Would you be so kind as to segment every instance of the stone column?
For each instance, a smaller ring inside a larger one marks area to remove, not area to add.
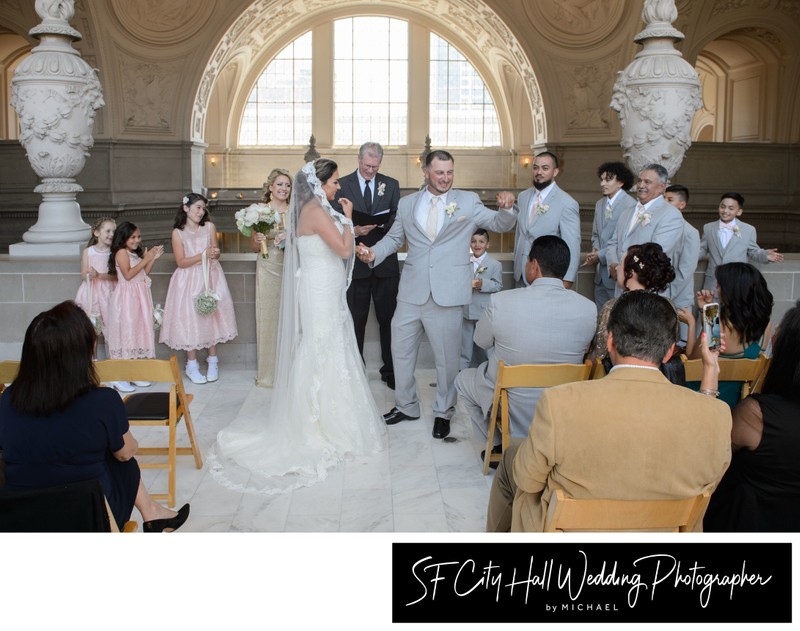
[[[19,115],[20,139],[33,169],[43,181],[33,191],[42,194],[37,223],[23,235],[23,243],[11,245],[8,251],[12,257],[44,257],[77,254],[90,235],[90,227],[82,221],[75,194],[83,190],[74,178],[82,171],[93,143],[92,128],[96,110],[104,105],[100,83],[94,71],[72,46],[72,42],[81,39],[80,33],[68,25],[74,14],[74,0],[36,0],[35,10],[43,22],[28,32],[41,42],[18,67],[12,80],[11,104]]]
[[[633,39],[644,47],[624,70],[618,74],[610,107],[618,112],[622,128],[621,146],[628,166],[637,174],[647,163],[659,163],[667,169],[672,178],[678,170],[685,153],[691,145],[690,133],[691,123],[695,113],[702,106],[700,81],[697,73],[674,47],[674,43],[683,39],[685,35],[671,26],[678,15],[674,0],[645,0],[642,16],[646,28]]]

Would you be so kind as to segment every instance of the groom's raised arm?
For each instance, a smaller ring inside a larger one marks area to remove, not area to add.
[[[506,190],[497,194],[498,211],[495,211],[485,207],[476,194],[470,192],[475,214],[475,223],[480,227],[495,232],[507,232],[512,230],[516,224],[517,216],[517,211],[515,205],[515,196]]]

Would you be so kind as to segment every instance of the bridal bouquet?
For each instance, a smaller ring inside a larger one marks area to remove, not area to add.
[[[250,237],[254,230],[265,235],[277,225],[280,219],[279,214],[264,203],[254,203],[247,207],[236,212],[235,217],[237,228],[243,236]],[[268,258],[267,244],[264,240],[261,244],[261,254],[262,258]]]

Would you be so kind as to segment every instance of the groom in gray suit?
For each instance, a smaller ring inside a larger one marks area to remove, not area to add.
[[[570,252],[570,265],[564,278],[564,285],[568,288],[575,282],[580,261],[580,245],[581,241],[579,207],[578,202],[555,184],[555,179],[559,173],[558,160],[554,153],[545,151],[535,157],[532,168],[533,174],[533,186],[520,193],[518,207],[519,211],[514,248],[514,276],[517,288],[529,285],[525,277],[526,262],[533,242],[538,236],[553,235],[561,237],[568,245]]]
[[[408,252],[401,275],[396,309],[392,322],[392,352],[395,376],[395,407],[383,417],[388,425],[420,418],[420,408],[414,373],[423,330],[431,344],[436,364],[437,388],[433,410],[435,419],[432,434],[436,439],[448,436],[456,399],[454,381],[459,369],[463,306],[471,301],[472,265],[470,261],[470,238],[478,227],[497,232],[509,232],[515,224],[514,195],[506,191],[497,194],[498,212],[486,208],[475,193],[452,189],[454,174],[454,159],[448,151],[434,150],[426,158],[424,172],[427,185],[424,189],[401,198],[396,219],[386,236],[371,248],[361,244],[357,248],[359,258],[372,266],[377,265],[407,242]]]

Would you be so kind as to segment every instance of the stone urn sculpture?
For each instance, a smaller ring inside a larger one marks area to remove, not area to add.
[[[11,245],[11,256],[44,256],[78,252],[77,244],[88,240],[91,228],[82,221],[76,194],[84,189],[74,179],[82,170],[93,144],[92,129],[96,110],[104,105],[100,83],[95,72],[72,46],[72,42],[81,39],[80,33],[68,25],[74,14],[74,0],[37,0],[34,7],[42,22],[28,32],[41,42],[18,67],[12,80],[11,104],[19,115],[20,139],[32,167],[42,181],[33,191],[42,194],[43,200],[39,207],[38,220],[23,236],[24,244]],[[27,247],[36,244],[41,247]]]
[[[673,0],[645,0],[642,17],[647,27],[633,39],[644,47],[626,68],[618,74],[610,107],[618,112],[622,128],[621,146],[628,166],[637,174],[647,163],[659,163],[667,169],[671,177],[677,172],[691,143],[690,130],[694,114],[702,106],[700,81],[697,73],[674,47],[674,43],[683,39],[685,35],[671,26],[678,14]]]

